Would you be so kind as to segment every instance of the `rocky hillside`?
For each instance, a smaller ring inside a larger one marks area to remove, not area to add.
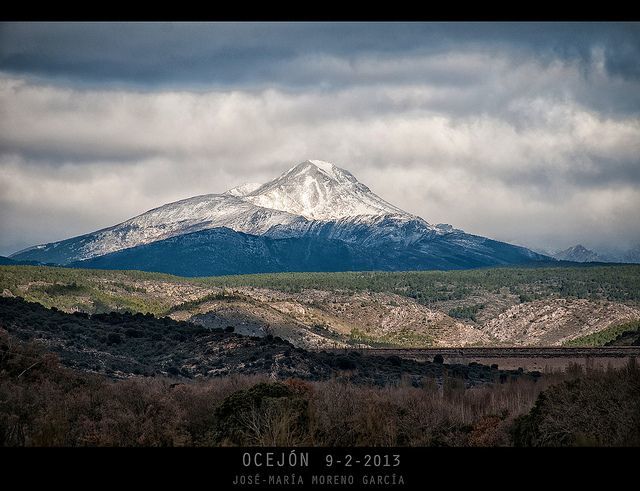
[[[0,358],[13,354],[20,343],[31,343],[37,350],[55,353],[67,367],[120,379],[138,376],[161,376],[179,379],[205,378],[232,375],[266,375],[273,379],[298,378],[308,380],[324,380],[334,377],[358,384],[373,385],[399,384],[404,379],[419,387],[425,377],[441,383],[444,376],[450,369],[468,385],[486,383],[508,377],[536,377],[540,374],[524,374],[516,370],[501,370],[477,364],[469,365],[451,365],[350,352],[335,353],[305,351],[278,337],[251,337],[234,333],[229,329],[208,329],[186,322],[140,314],[118,313],[88,315],[79,313],[68,314],[20,299],[0,297]]]
[[[640,309],[615,302],[599,301],[591,301],[583,299],[565,299],[561,298],[528,302],[513,306],[497,316],[487,321],[483,331],[502,343],[517,346],[531,345],[554,346],[565,344],[575,339],[602,331],[612,326],[626,323],[640,318]]]
[[[0,267],[0,293],[6,297],[17,296],[68,312],[105,313],[113,311],[149,313],[195,324],[210,329],[224,329],[231,325],[237,333],[258,338],[277,336],[301,347],[318,349],[340,347],[521,346],[559,346],[640,318],[638,266],[611,266],[607,267],[512,270],[508,269],[462,272],[430,273],[352,273],[314,275],[311,280],[300,274],[216,278],[195,280],[166,275],[119,271],[79,270],[39,267]]]

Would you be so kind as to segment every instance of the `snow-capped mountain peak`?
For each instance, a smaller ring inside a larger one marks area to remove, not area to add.
[[[583,245],[579,244],[564,250],[558,251],[552,256],[557,259],[578,262],[595,262],[604,260],[597,253],[584,247]]]
[[[299,240],[307,259],[300,259],[299,268],[306,270],[310,243],[316,240],[341,244],[343,254],[356,254],[353,259],[344,258],[347,264],[363,266],[356,256],[360,254],[383,255],[378,267],[386,269],[435,267],[442,268],[476,267],[483,265],[527,261],[540,257],[525,249],[470,235],[445,224],[435,226],[386,202],[361,183],[349,172],[328,162],[317,160],[308,160],[293,167],[278,177],[262,185],[251,183],[236,187],[221,194],[206,194],[166,204],[108,228],[58,242],[40,245],[14,254],[15,259],[68,264],[101,256],[105,257],[126,249],[137,255],[134,248],[174,238],[188,251],[197,233],[222,228],[250,235],[267,237],[271,240],[284,239]],[[270,258],[277,264],[280,242],[274,242]],[[263,264],[256,267],[256,271],[265,271]]]
[[[291,168],[277,178],[263,185],[243,198],[259,206],[284,211],[315,220],[329,220],[358,215],[401,215],[414,218],[413,216],[383,200],[355,178],[351,173],[328,162],[317,160],[308,160]]]
[[[292,167],[286,171],[277,178],[263,185],[266,186],[276,182],[290,181],[303,176],[311,176],[317,178],[327,178],[339,182],[347,182],[358,183],[357,179],[349,172],[334,165],[335,164],[320,160],[307,160]]]

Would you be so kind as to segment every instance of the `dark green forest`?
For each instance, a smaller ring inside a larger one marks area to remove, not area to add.
[[[460,300],[480,290],[496,293],[507,292],[521,296],[521,302],[552,296],[640,302],[640,265],[617,265],[609,266],[534,268],[498,268],[458,271],[378,272],[310,273],[290,273],[226,276],[200,279],[204,284],[230,288],[244,286],[273,288],[289,292],[298,292],[305,289],[388,292],[404,295],[423,302],[431,301]]]
[[[295,293],[308,289],[348,292],[370,291],[401,294],[424,304],[453,300],[464,300],[470,297],[487,293],[517,295],[521,302],[554,297],[618,301],[636,304],[640,302],[640,265],[611,265],[541,268],[498,268],[458,271],[308,273],[287,273],[227,276],[203,278],[183,278],[164,274],[133,271],[110,271],[34,266],[0,266],[0,289],[47,306],[96,312],[122,311],[151,313],[157,316],[166,315],[176,310],[176,303],[166,297],[150,295],[136,284],[147,282],[163,282],[194,287],[220,287],[230,289],[241,287],[269,288]],[[475,315],[477,312],[453,312],[463,316]],[[19,288],[26,284],[32,284],[26,292]]]

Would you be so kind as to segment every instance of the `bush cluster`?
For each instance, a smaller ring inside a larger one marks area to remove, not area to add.
[[[523,378],[468,389],[460,379],[447,377],[441,386],[433,379],[425,378],[419,386],[409,383],[383,387],[359,385],[335,379],[323,381],[303,381],[296,378],[277,383],[264,376],[232,376],[181,382],[162,377],[137,377],[126,380],[114,380],[65,368],[39,345],[17,341],[6,334],[0,334],[0,446],[201,446],[224,445],[401,446],[640,445],[640,372],[634,364],[617,371],[574,371],[560,375],[545,375],[537,381]]]

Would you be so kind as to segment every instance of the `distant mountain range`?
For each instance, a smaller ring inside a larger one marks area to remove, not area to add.
[[[466,233],[446,224],[434,225],[385,201],[356,179],[351,173],[328,162],[310,160],[294,166],[277,178],[262,185],[250,183],[221,193],[197,196],[161,206],[114,226],[62,241],[34,246],[13,254],[10,259],[106,269],[135,269],[166,272],[191,276],[263,272],[302,271],[461,269],[549,261],[554,259],[525,248]]]
[[[640,263],[640,244],[631,249],[624,251],[619,251],[597,252],[589,249],[579,244],[572,247],[547,254],[558,260],[578,262],[582,263],[589,262],[624,263]]]
[[[620,255],[613,254],[613,257],[618,257],[618,261],[624,262],[635,263],[640,263],[640,243],[634,247],[619,254]]]
[[[579,262],[603,262],[604,259],[594,252],[579,244],[578,245],[559,251],[552,256],[559,260]]]

